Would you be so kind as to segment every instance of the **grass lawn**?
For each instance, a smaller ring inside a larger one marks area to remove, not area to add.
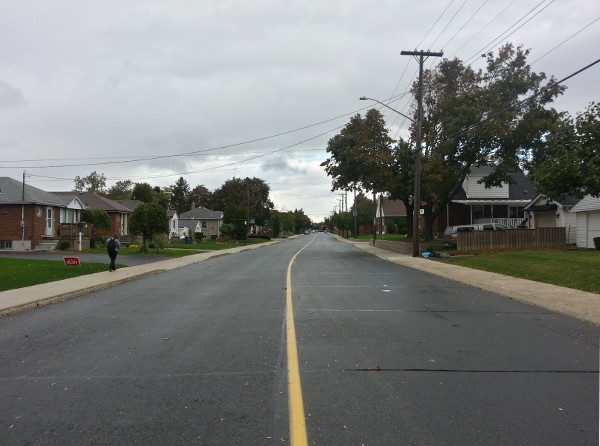
[[[4,291],[44,283],[85,275],[108,270],[107,264],[85,263],[78,267],[65,266],[64,262],[56,261],[20,259],[0,258],[0,291]]]
[[[566,250],[550,250],[546,251],[510,251],[452,258],[445,262],[512,276],[596,293],[600,293],[600,251]]]

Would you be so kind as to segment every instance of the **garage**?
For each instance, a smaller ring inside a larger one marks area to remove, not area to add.
[[[584,248],[595,248],[593,240],[596,237],[600,237],[600,198],[586,196],[578,203],[573,207],[572,212],[577,214],[577,246]]]

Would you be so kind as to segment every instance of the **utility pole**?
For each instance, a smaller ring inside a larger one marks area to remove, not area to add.
[[[444,52],[430,52],[422,51],[401,51],[401,55],[405,55],[414,56],[419,62],[419,81],[417,98],[418,102],[417,116],[416,125],[417,125],[416,132],[415,165],[413,203],[413,257],[418,257],[420,253],[419,241],[420,237],[419,231],[420,211],[421,200],[420,195],[421,171],[421,157],[422,151],[421,147],[422,137],[421,132],[422,128],[423,110],[423,68],[424,60],[428,57],[442,57]]]

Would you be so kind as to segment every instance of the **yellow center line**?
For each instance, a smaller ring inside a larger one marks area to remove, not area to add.
[[[289,419],[291,446],[308,446],[302,394],[299,367],[292,301],[291,270],[292,265],[297,256],[312,242],[312,240],[299,251],[292,258],[288,266],[287,272],[286,295],[286,325],[288,376],[289,410]]]

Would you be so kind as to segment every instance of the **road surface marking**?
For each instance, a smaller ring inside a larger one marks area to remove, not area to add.
[[[291,276],[291,269],[295,259],[312,241],[312,240],[299,251],[292,258],[288,266],[287,272],[286,295],[286,327],[287,349],[288,375],[289,411],[289,418],[291,446],[306,446],[308,445],[301,387],[295,328],[293,314]]]

